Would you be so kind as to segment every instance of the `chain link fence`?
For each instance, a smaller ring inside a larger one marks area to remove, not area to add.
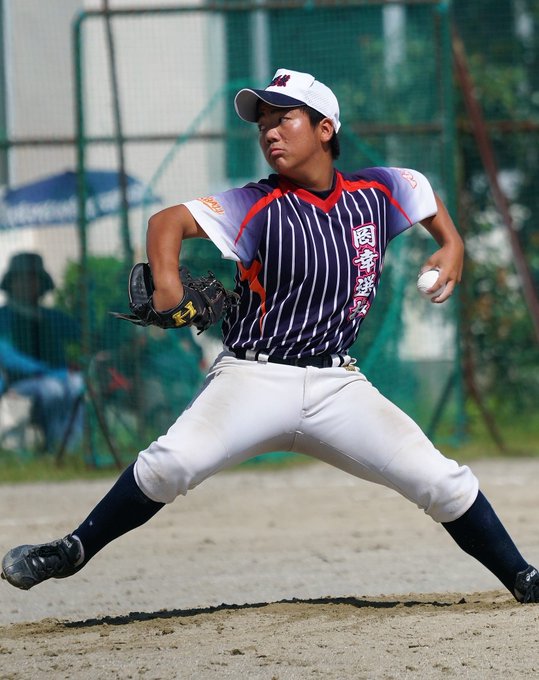
[[[480,33],[471,29],[470,14],[481,10],[482,2],[408,1],[217,2],[183,6],[90,9],[75,14],[65,11],[70,3],[54,0],[55,10],[39,24],[41,37],[25,52],[19,47],[12,76],[20,115],[1,141],[7,168],[6,191],[71,168],[79,180],[71,199],[76,204],[76,217],[70,223],[17,226],[5,219],[1,232],[3,270],[7,272],[12,254],[37,251],[56,284],[44,300],[77,321],[80,335],[66,347],[66,363],[84,377],[84,388],[70,410],[66,428],[74,432],[80,408],[86,431],[78,443],[65,436],[53,448],[58,458],[81,449],[92,464],[123,463],[167,427],[192,398],[220,345],[218,328],[199,336],[132,327],[111,317],[109,311],[126,309],[126,276],[132,263],[143,259],[147,217],[160,208],[267,176],[253,128],[234,116],[232,96],[242,86],[264,87],[278,67],[308,71],[333,88],[340,100],[342,120],[340,169],[346,171],[376,164],[415,168],[424,173],[444,199],[467,238],[470,261],[460,296],[439,307],[420,299],[414,286],[420,265],[436,246],[423,229],[416,227],[390,244],[377,300],[352,351],[369,379],[422,425],[436,441],[462,442],[469,427],[469,401],[503,449],[504,441],[491,414],[499,399],[494,390],[504,371],[518,401],[537,391],[537,346],[533,334],[533,319],[508,235],[517,232],[531,279],[539,266],[538,243],[532,221],[537,197],[532,185],[537,155],[535,15],[526,2],[503,2],[486,12]],[[211,269],[230,285],[235,271],[210,243],[186,242],[184,260],[195,274]],[[20,425],[21,400],[10,406],[2,396],[4,446],[19,450],[42,443],[42,435]],[[464,86],[455,65],[455,26],[467,53],[466,71],[485,110],[479,124],[468,112]],[[482,130],[499,165],[495,173],[510,208],[513,224],[504,224],[477,131]],[[89,185],[89,172],[118,171],[115,189],[99,204],[100,190]],[[23,105],[32,86],[43,92],[43,110],[31,116]],[[518,334],[515,344],[506,340],[495,287],[504,290],[506,332]],[[21,26],[37,21],[28,15],[17,18]],[[140,189],[130,194],[130,181]],[[45,65],[46,49],[53,55]]]

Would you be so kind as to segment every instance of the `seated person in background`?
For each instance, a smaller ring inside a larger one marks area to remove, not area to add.
[[[44,268],[41,256],[35,253],[25,252],[13,256],[1,282],[0,287],[8,296],[7,303],[0,308],[0,368],[4,382],[3,389],[9,389],[31,399],[31,420],[44,434],[44,450],[50,452],[61,443],[74,415],[68,446],[72,447],[79,440],[82,429],[82,404],[80,399],[83,389],[82,375],[69,361],[69,346],[79,341],[80,334],[77,322],[63,312],[40,304],[43,296],[54,288],[53,280]],[[72,414],[78,399],[77,413]]]

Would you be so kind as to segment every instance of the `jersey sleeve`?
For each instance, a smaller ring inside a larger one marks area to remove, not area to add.
[[[387,188],[387,194],[389,202],[389,217],[388,222],[390,239],[415,224],[437,213],[437,206],[434,192],[427,178],[421,173],[416,170],[405,168],[388,167],[386,168],[370,168],[366,172],[370,178],[379,182]]]
[[[207,235],[220,251],[224,258],[244,263],[251,262],[257,252],[260,235],[255,224],[249,224],[249,217],[254,207],[267,194],[262,185],[253,183],[244,187],[232,189],[227,191],[189,201],[184,204]]]

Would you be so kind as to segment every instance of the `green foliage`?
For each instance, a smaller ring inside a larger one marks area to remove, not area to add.
[[[461,214],[465,231],[468,257],[462,286],[463,302],[462,306],[464,338],[475,367],[475,379],[485,402],[497,416],[515,416],[524,412],[533,415],[539,394],[539,348],[505,225],[494,201],[478,144],[468,124],[460,128]],[[536,128],[539,120],[538,44],[530,39],[532,27],[539,17],[539,6],[535,3],[517,3],[510,0],[500,0],[492,12],[492,3],[485,0],[455,0],[453,7],[455,19],[466,49],[468,65],[475,87],[475,94],[483,110],[502,188],[506,193],[517,235],[535,281],[539,284],[539,244],[535,216],[539,207],[539,196],[535,186],[539,163]],[[467,120],[461,95],[459,102],[459,120]],[[472,18],[479,15],[484,18],[480,23]]]
[[[534,339],[532,323],[523,296],[518,278],[511,267],[495,266],[491,263],[485,264],[471,262],[467,268],[466,301],[469,330],[468,340],[477,370],[476,379],[483,394],[488,396],[488,402],[497,414],[515,415],[525,411],[534,412],[539,398],[539,347]]]
[[[82,322],[83,313],[87,310],[89,320],[91,349],[105,349],[118,347],[134,337],[134,330],[128,323],[115,319],[109,312],[114,311],[128,311],[127,277],[128,271],[124,263],[116,258],[109,256],[89,256],[87,266],[87,272],[83,271],[80,263],[74,262],[69,263],[66,269],[63,285],[56,292],[56,305]]]

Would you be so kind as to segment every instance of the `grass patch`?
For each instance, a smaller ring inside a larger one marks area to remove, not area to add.
[[[0,483],[6,483],[79,480],[84,479],[96,479],[117,476],[119,470],[112,466],[95,467],[85,462],[82,457],[70,456],[63,464],[59,465],[54,456],[46,455],[34,455],[27,452],[10,452],[0,452]]]
[[[435,439],[435,443],[444,455],[463,463],[481,459],[512,457],[531,457],[539,455],[539,419],[522,418],[501,424],[497,423],[497,429],[504,446],[504,450],[497,444],[482,419],[475,415],[467,423],[467,435],[457,443],[449,436],[441,436]],[[0,451],[0,484],[31,482],[116,478],[120,471],[109,456],[99,461],[91,461],[81,453],[67,455],[59,465],[53,455],[39,455],[26,452]],[[245,463],[240,467],[254,472],[259,471],[281,469],[308,464],[313,460],[306,456],[284,453],[274,453],[260,456]],[[136,453],[126,452],[122,458],[122,466],[125,467],[135,459]]]

